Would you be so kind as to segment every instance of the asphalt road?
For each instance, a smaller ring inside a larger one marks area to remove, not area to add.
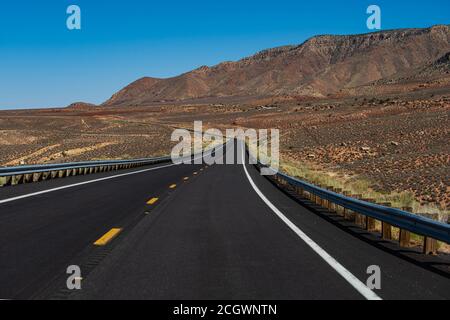
[[[450,262],[447,257],[426,257],[413,250],[397,248],[393,243],[384,241],[327,212],[319,210],[277,188],[250,164],[219,165],[207,166],[203,165],[158,166],[68,178],[0,189],[0,298],[7,299],[375,299],[450,299]],[[82,290],[71,291],[66,288],[66,270],[69,265],[79,265],[82,272]],[[379,266],[381,271],[381,290],[366,288],[367,268],[372,265]],[[114,227],[122,231],[103,246],[93,244]],[[50,189],[54,191],[32,195]]]

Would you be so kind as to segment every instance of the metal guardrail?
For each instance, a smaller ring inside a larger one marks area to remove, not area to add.
[[[424,237],[423,249],[425,254],[435,254],[437,249],[436,239],[450,244],[450,225],[445,223],[440,222],[402,210],[353,198],[312,184],[279,172],[277,172],[274,177],[279,183],[293,187],[296,192],[301,195],[308,198],[315,203],[342,215],[346,218],[353,220],[370,231],[374,231],[375,227],[375,220],[382,221],[382,235],[383,239],[392,240],[392,227],[396,227],[400,229],[399,238],[400,245],[406,247],[410,246],[410,232]],[[257,160],[258,168],[268,167]]]
[[[95,161],[65,163],[42,165],[17,166],[13,167],[0,167],[0,186],[21,184],[22,183],[36,182],[50,179],[61,178],[70,176],[92,174],[92,173],[105,172],[114,170],[127,169],[148,165],[168,162],[171,161],[171,157],[157,157],[155,158],[148,158],[125,160]]]
[[[35,165],[8,167],[0,167],[0,187],[5,186],[33,182],[37,182],[50,179],[60,178],[78,175],[83,175],[122,169],[127,169],[161,163],[166,163],[172,161],[171,156],[163,156],[165,157],[146,158],[126,160],[92,161],[66,163],[39,165]],[[207,150],[203,150],[202,154],[215,150],[220,146],[213,146]],[[200,153],[189,156],[192,158],[200,155]]]
[[[149,158],[126,160],[95,161],[76,162],[42,165],[29,165],[10,167],[0,167],[0,177],[4,177],[13,174],[26,174],[49,171],[54,170],[62,170],[89,167],[113,165],[135,163],[145,163],[163,161],[170,160],[170,157],[160,157],[158,158]]]

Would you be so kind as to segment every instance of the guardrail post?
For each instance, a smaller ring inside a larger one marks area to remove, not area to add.
[[[376,220],[373,218],[369,216],[366,216],[365,219],[365,229],[370,232],[373,231],[375,231],[376,227]],[[375,201],[376,200],[372,199],[369,198],[365,200],[368,202],[374,203]]]
[[[352,218],[350,216],[347,208],[343,207],[343,213],[344,219],[348,219]],[[350,197],[351,196],[351,192],[349,191],[343,191],[343,195],[347,197]]]
[[[20,184],[22,179],[23,179],[23,175],[14,175],[12,176],[11,185],[15,185]]]
[[[400,229],[399,232],[399,243],[400,247],[406,247],[406,248],[410,247],[410,232],[407,230]],[[402,209],[403,211],[412,212],[412,208],[410,207],[403,207]]]
[[[341,211],[343,210],[338,209],[341,207],[337,204],[335,204],[335,209],[337,214],[342,216],[343,215]],[[342,189],[340,188],[336,188],[334,189],[336,193],[341,194],[342,194]]]
[[[310,200],[314,203],[316,203],[316,197],[314,193],[310,192]]]
[[[47,180],[50,175],[50,172],[43,172],[42,175],[42,180]]]
[[[32,181],[32,174],[25,174],[24,177],[24,183],[26,183],[30,182],[31,179]]]
[[[333,208],[333,204],[330,200],[326,200],[327,202],[327,209],[332,212],[336,211]],[[328,186],[327,189],[331,191],[334,191],[334,188],[332,186]]]
[[[321,198],[322,197],[316,195],[317,200],[317,204],[323,207],[324,207],[324,202],[325,200]],[[319,187],[323,188],[323,186],[321,186]]]
[[[324,207],[325,207],[325,200],[320,197],[316,195],[317,202],[316,202],[319,206]],[[318,186],[323,189],[324,187],[323,185],[319,184]]]
[[[385,222],[382,221],[382,239],[387,240],[392,240],[392,227],[389,223]],[[382,205],[387,207],[391,207],[391,203],[387,202],[383,203],[382,204]]]
[[[364,216],[360,214],[355,212],[354,214],[355,216],[355,223],[360,226],[364,227]],[[361,200],[362,199],[362,195],[360,194],[356,194],[358,195],[354,195],[354,198]]]
[[[437,241],[434,239],[428,237],[424,237],[423,249],[423,253],[429,255],[436,255],[437,253]]]

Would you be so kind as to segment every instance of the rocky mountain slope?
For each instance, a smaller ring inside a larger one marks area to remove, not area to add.
[[[330,35],[316,36],[299,45],[279,47],[262,51],[250,57],[234,62],[225,62],[212,67],[205,66],[173,78],[159,79],[146,77],[138,80],[116,93],[102,105],[110,106],[141,105],[164,101],[174,101],[210,97],[218,98],[232,96],[263,96],[288,95],[321,97],[335,93],[342,89],[360,86],[414,70],[422,69],[445,58],[450,49],[450,26],[442,25],[424,29],[401,29],[358,35],[334,36]]]

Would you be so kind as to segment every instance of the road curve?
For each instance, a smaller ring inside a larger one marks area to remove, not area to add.
[[[424,257],[415,251],[396,248],[392,243],[385,242],[326,212],[317,211],[277,188],[251,165],[234,164],[213,166],[197,165],[161,166],[64,179],[0,189],[0,298],[13,299],[292,299],[450,299],[449,260],[445,257]],[[82,290],[72,292],[66,288],[66,270],[69,265],[79,265],[82,271]],[[368,277],[367,268],[375,264],[381,268],[381,290],[371,290],[365,286]],[[112,229],[121,229],[120,233],[101,247],[93,244]],[[50,189],[55,191],[38,193]]]

